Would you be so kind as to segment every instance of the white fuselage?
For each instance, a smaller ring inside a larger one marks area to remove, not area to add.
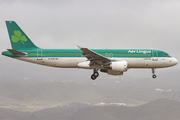
[[[88,61],[86,57],[80,57],[82,58],[76,57],[78,58],[74,57],[44,57],[41,59],[37,59],[37,57],[19,57],[15,59],[17,59],[21,60],[38,64],[48,66],[54,67],[67,68],[81,68],[90,69],[94,69],[94,67],[92,65],[91,67],[87,65],[88,66],[78,66],[79,63],[86,62]],[[109,59],[119,61],[124,60],[128,62],[128,68],[160,68],[169,67],[173,66],[177,64],[177,60],[175,58],[171,57],[159,57],[155,59],[152,57],[150,58],[111,58]],[[103,67],[102,68],[103,70]]]

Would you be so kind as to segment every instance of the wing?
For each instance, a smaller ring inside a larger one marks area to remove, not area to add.
[[[111,60],[93,51],[88,49],[89,48],[83,48],[79,46],[78,47],[79,49],[83,51],[82,55],[87,58],[90,62],[90,65],[93,65],[95,63],[102,65],[109,63]]]

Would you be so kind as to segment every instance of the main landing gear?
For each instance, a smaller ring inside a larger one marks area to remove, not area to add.
[[[152,78],[154,78],[155,79],[156,77],[155,72],[155,68],[152,68],[152,74],[153,72]]]
[[[94,69],[94,71],[92,75],[91,74],[91,79],[94,80],[99,76],[99,73],[97,71],[99,70]]]

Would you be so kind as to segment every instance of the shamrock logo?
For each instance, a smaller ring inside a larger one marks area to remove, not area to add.
[[[13,42],[18,42],[20,40],[24,45],[24,42],[28,41],[26,40],[28,39],[24,36],[25,35],[21,36],[21,32],[20,31],[16,31],[15,29],[14,33],[15,34],[11,36],[12,43]]]

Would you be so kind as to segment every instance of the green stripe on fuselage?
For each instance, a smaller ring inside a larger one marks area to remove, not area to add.
[[[143,58],[152,57],[155,53],[157,54],[156,57],[171,57],[165,52],[160,50],[148,49],[89,49],[91,50],[106,57],[118,57],[139,58]],[[42,57],[82,57],[82,51],[77,49],[25,49],[21,50],[19,50],[17,51],[29,53],[27,54],[29,55],[25,57],[37,57],[37,53],[42,55]],[[3,54],[4,55],[11,57],[17,57],[19,56],[15,55],[12,54],[8,51],[4,51]]]

